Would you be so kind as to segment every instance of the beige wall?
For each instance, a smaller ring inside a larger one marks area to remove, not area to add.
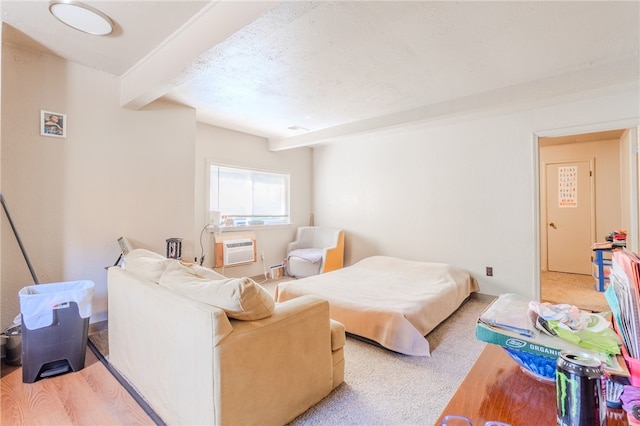
[[[231,267],[219,272],[227,276],[258,276],[264,274],[264,268],[281,263],[285,256],[286,244],[292,241],[297,227],[309,224],[311,197],[311,174],[312,152],[311,148],[301,148],[277,152],[268,152],[266,140],[263,138],[203,124],[197,124],[196,161],[196,196],[195,221],[199,225],[197,238],[209,215],[205,203],[206,163],[208,159],[223,164],[281,172],[290,174],[292,225],[279,227],[255,228],[251,230],[256,236],[256,248],[258,252],[258,262],[245,266]],[[205,266],[213,266],[212,236],[208,234],[204,237],[205,257]],[[260,261],[260,253],[265,253],[265,262]]]
[[[106,266],[113,264],[120,253],[115,239],[124,235],[137,245],[164,253],[166,237],[183,237],[185,254],[192,257],[194,250],[194,201],[195,111],[175,105],[157,103],[140,112],[120,108],[118,81],[116,77],[78,65],[11,46],[3,46],[2,65],[2,157],[1,172],[2,190],[19,233],[41,283],[89,279],[96,283],[92,322],[106,319]],[[8,326],[19,311],[18,290],[34,283],[7,223],[2,221],[1,295],[2,327]],[[40,136],[38,122],[41,109],[67,114],[67,139]]]
[[[549,163],[566,162],[594,159],[595,225],[595,240],[591,242],[604,241],[606,235],[615,230],[623,228],[620,162],[620,140],[609,140],[603,141],[567,144],[543,147],[540,148],[540,194],[541,266],[543,270],[547,270],[546,208],[546,202],[545,165]]]
[[[640,240],[640,230],[638,227],[638,217],[637,213],[640,209],[640,178],[640,170],[638,167],[638,159],[640,155],[638,148],[637,129],[627,129],[620,138],[620,187],[622,196],[622,213],[622,228],[627,230],[627,248],[637,253]],[[632,229],[636,229],[635,234]],[[633,174],[635,169],[636,175]]]
[[[382,254],[411,259],[450,263],[468,269],[479,281],[481,292],[493,295],[511,291],[533,299],[539,298],[538,148],[535,135],[558,135],[572,128],[583,134],[582,126],[631,119],[638,126],[639,96],[636,88],[612,88],[608,92],[584,93],[571,99],[556,99],[525,106],[513,105],[500,110],[485,111],[343,138],[314,149],[314,212],[316,223],[340,226],[346,230],[346,263],[351,264],[369,255]],[[485,266],[494,267],[494,277],[485,276]]]
[[[196,123],[194,109],[159,101],[138,112],[120,108],[118,78],[98,71],[12,46],[3,46],[2,139],[1,179],[3,193],[40,283],[89,279],[96,283],[92,323],[106,319],[107,308],[105,267],[114,263],[119,253],[116,238],[126,236],[132,245],[164,253],[168,237],[183,237],[183,258],[188,261],[200,256],[200,233],[207,217],[204,202],[205,163],[208,158],[230,164],[289,172],[291,179],[293,226],[255,230],[258,253],[265,253],[265,261],[242,267],[226,268],[225,273],[231,276],[254,276],[263,274],[264,268],[282,261],[287,243],[293,239],[296,227],[309,223],[311,196],[311,148],[304,148],[276,153],[267,151],[266,141],[262,138]],[[8,326],[19,311],[18,291],[33,281],[8,224],[2,221],[1,292],[2,327]],[[41,109],[67,114],[67,139],[40,136],[38,122]],[[203,243],[208,266],[214,257],[210,249],[211,236],[205,233]]]

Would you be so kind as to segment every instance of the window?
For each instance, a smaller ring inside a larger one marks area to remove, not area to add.
[[[262,225],[289,224],[289,174],[209,164],[209,211],[215,211],[220,212],[220,225],[227,227],[232,226],[258,226]]]

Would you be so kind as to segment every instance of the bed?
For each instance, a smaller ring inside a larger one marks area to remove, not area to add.
[[[390,350],[411,356],[430,356],[429,344],[425,336],[457,309],[478,287],[476,280],[465,270],[447,264],[413,261],[384,256],[374,256],[363,259],[351,266],[319,275],[279,283],[275,291],[275,299],[280,302],[308,294],[316,295],[329,301],[331,318],[344,324],[347,332],[373,341]]]

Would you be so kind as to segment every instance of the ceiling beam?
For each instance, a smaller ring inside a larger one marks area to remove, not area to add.
[[[575,96],[582,97],[615,90],[639,90],[638,73],[640,69],[639,56],[637,52],[628,56],[534,81],[455,99],[396,112],[381,116],[358,120],[332,127],[286,137],[268,139],[268,150],[277,151],[321,144],[347,137],[406,125],[430,122],[472,114],[499,112],[510,112],[537,107],[551,100],[564,99],[568,100]]]
[[[235,2],[231,1],[211,1],[197,14],[139,62],[122,75],[120,81],[120,103],[122,107],[137,110],[164,95],[179,83],[188,78],[189,70],[197,59],[212,48],[280,3],[276,1]]]

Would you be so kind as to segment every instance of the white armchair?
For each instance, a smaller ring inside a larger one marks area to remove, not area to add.
[[[287,247],[286,266],[287,274],[298,278],[302,278],[323,273],[342,268],[344,261],[344,231],[340,228],[317,226],[298,227],[295,241],[289,243]]]

